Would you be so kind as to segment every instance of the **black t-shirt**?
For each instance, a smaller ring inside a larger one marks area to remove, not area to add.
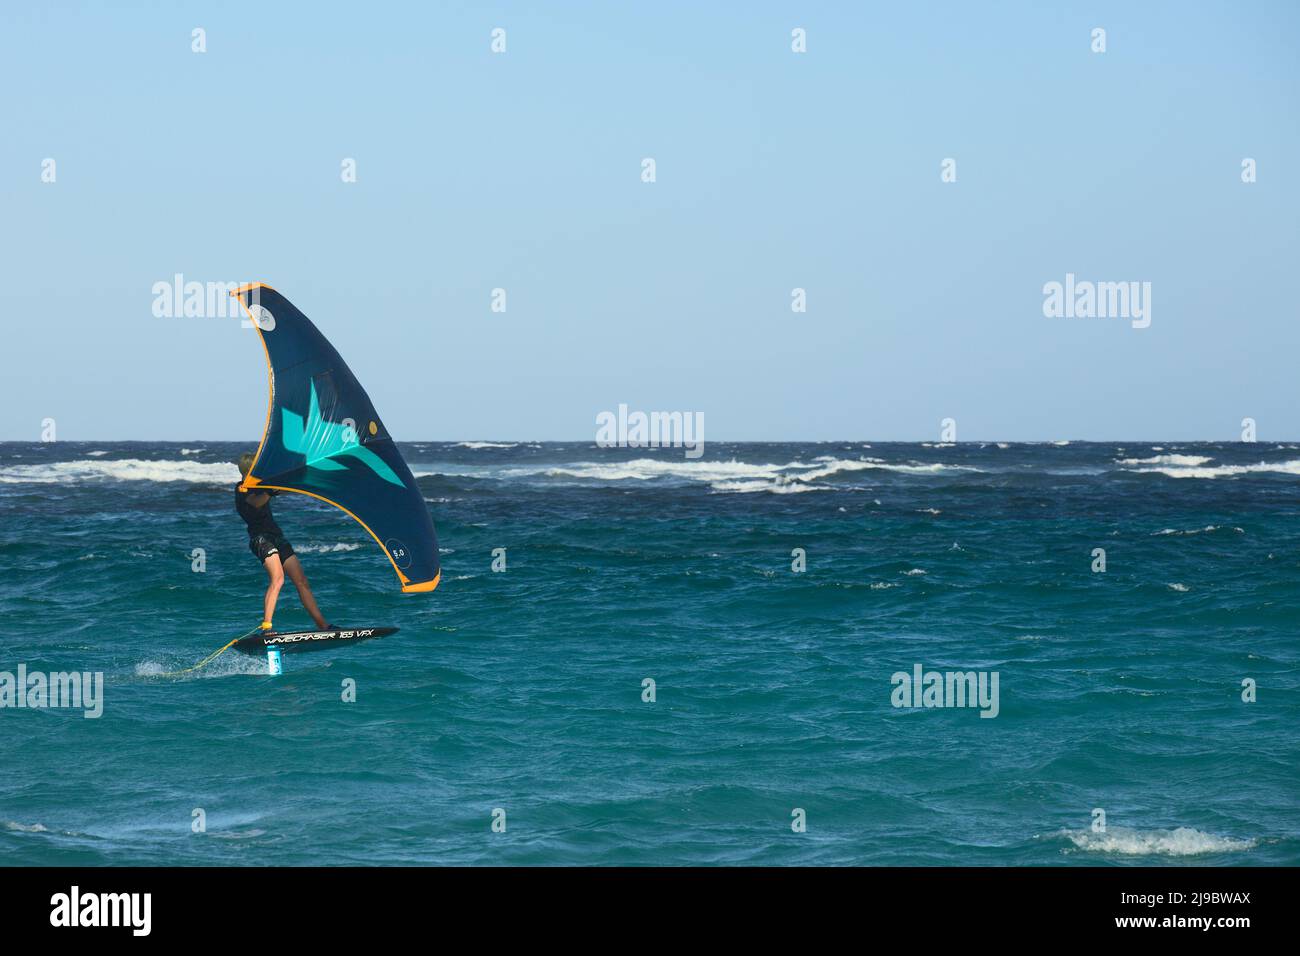
[[[246,492],[239,491],[237,486],[235,494],[235,508],[246,523],[250,537],[264,534],[282,537],[283,533],[272,517],[270,501],[260,507],[256,507],[248,502],[248,497],[253,494],[261,494],[274,495],[278,493],[273,489],[263,490],[254,488]]]

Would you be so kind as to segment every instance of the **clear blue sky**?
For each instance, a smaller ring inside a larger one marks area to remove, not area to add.
[[[592,439],[597,412],[618,407],[705,412],[706,439],[936,439],[940,418],[955,417],[961,439],[1234,439],[1242,416],[1257,418],[1260,439],[1296,438],[1300,351],[1300,6],[1295,3],[943,3],[5,3],[0,9],[0,278],[4,278],[0,439],[35,439],[52,416],[62,439],[257,439],[265,416],[265,365],[253,332],[228,319],[154,319],[152,285],[160,280],[265,281],[290,297],[338,345],[398,439]],[[1043,317],[1041,286],[1070,272],[1084,279],[1152,282],[1152,324]],[[790,312],[792,288],[807,288],[808,313]],[[1240,182],[1242,158],[1258,160],[1258,183]],[[492,28],[507,30],[507,54],[489,52]],[[807,29],[809,52],[790,52],[793,27]],[[507,289],[508,312],[489,311],[492,288]],[[1089,32],[1106,28],[1108,52],[1092,54]],[[958,182],[939,182],[944,157],[957,159]],[[343,158],[357,159],[358,183],[340,182]],[[640,182],[642,157],[656,159],[658,182]],[[208,53],[191,53],[192,28],[206,29]],[[57,183],[39,181],[44,158],[57,160]]]

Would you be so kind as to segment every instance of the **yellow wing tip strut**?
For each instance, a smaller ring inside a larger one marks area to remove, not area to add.
[[[265,288],[276,292],[274,288],[263,282],[256,282],[243,285],[230,292],[230,296],[238,296],[253,289],[260,288]]]
[[[404,584],[401,590],[405,593],[420,593],[431,592],[439,585],[441,577],[441,570],[431,581],[422,582],[417,584]]]

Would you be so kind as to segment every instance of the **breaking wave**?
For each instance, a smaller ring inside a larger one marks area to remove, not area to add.
[[[982,469],[967,466],[912,462],[896,464],[873,458],[845,459],[823,456],[810,462],[752,463],[737,461],[682,461],[643,459],[609,463],[585,462],[530,468],[509,468],[483,477],[517,477],[534,476],[582,482],[608,482],[670,480],[707,483],[713,491],[721,493],[745,493],[762,492],[789,494],[845,487],[824,480],[858,472],[878,471],[915,475],[935,475],[960,472],[978,472]]]
[[[1146,458],[1125,458],[1117,460],[1118,464],[1129,466],[1144,465],[1158,465],[1182,467],[1194,467],[1206,464],[1212,460],[1211,457],[1191,455],[1168,454],[1166,455],[1158,455]]]
[[[1135,473],[1158,473],[1173,478],[1189,478],[1212,479],[1226,477],[1233,477],[1256,473],[1274,473],[1300,475],[1300,458],[1277,462],[1260,462],[1248,465],[1220,465],[1207,467],[1202,465],[1175,465],[1132,468]],[[1163,456],[1174,458],[1193,458],[1196,456]]]
[[[1165,830],[1156,829],[1145,831],[1114,826],[1103,833],[1062,830],[1059,834],[1070,840],[1077,849],[1089,852],[1136,856],[1158,855],[1169,856],[1189,856],[1209,853],[1238,852],[1256,847],[1258,841],[1254,839],[1238,839],[1211,834],[1187,827]]]
[[[1185,530],[1166,528],[1158,532],[1153,532],[1152,536],[1189,535],[1204,533],[1212,533],[1221,530],[1229,530],[1236,533],[1245,534],[1244,528],[1234,526],[1230,528],[1225,528],[1225,526],[1213,525],[1209,525],[1202,528],[1197,528]]]
[[[148,461],[136,459],[106,461],[96,460],[58,462],[36,465],[23,465],[0,467],[0,484],[67,484],[95,481],[129,481],[211,483],[231,484],[240,479],[238,468],[232,463],[203,463],[195,461]]]
[[[20,832],[39,833],[49,832],[46,826],[38,822],[31,824],[25,824],[14,821],[5,821],[4,826],[7,830]]]
[[[763,492],[781,494],[791,494],[807,492],[834,490],[832,486],[826,485],[813,485],[794,481],[788,482],[756,481],[741,481],[715,482],[711,484],[711,490],[722,493],[746,493]]]

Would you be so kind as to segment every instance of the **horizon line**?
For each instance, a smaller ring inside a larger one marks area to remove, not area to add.
[[[947,441],[930,439],[858,438],[817,439],[807,438],[753,439],[722,439],[701,440],[700,445],[719,444],[829,444],[837,443],[924,444],[950,446],[998,443],[1005,444],[1154,444],[1158,443],[1205,444],[1238,444],[1242,445],[1300,443],[1300,438],[1274,438],[1247,440],[1236,438],[1123,438],[1101,439],[1082,438],[1032,439],[982,438]],[[653,449],[662,448],[669,449],[682,448],[685,444],[629,445],[601,446],[593,439],[513,438],[458,438],[392,439],[395,443],[444,444],[473,442],[490,443],[507,443],[590,444],[597,447]],[[102,443],[179,444],[198,442],[257,445],[257,439],[191,438],[186,439],[118,438],[78,438],[49,441],[26,439],[0,439],[0,444],[45,445]]]

